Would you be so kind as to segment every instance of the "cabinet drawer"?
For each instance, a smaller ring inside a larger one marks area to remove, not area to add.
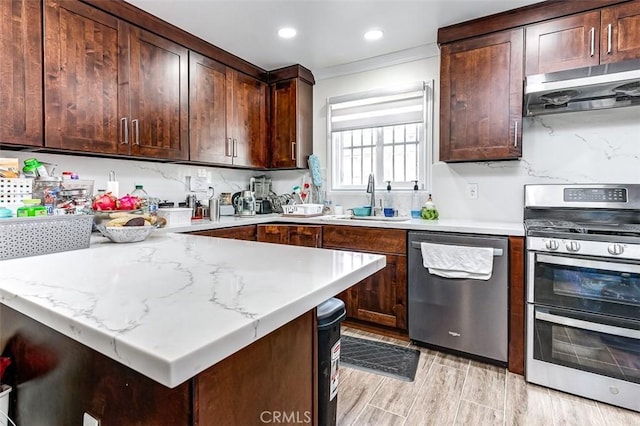
[[[323,230],[323,247],[356,250],[379,253],[400,254],[406,254],[406,238],[407,234],[406,230],[373,228],[324,225]]]
[[[210,236],[208,237],[226,238],[251,241],[256,241],[256,225],[245,225],[236,227],[224,228],[209,230],[199,231],[195,231],[190,233],[191,235]]]

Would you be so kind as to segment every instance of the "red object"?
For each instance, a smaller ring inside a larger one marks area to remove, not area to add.
[[[7,357],[0,357],[0,384],[2,381],[2,379],[4,375],[4,373],[6,369],[11,363],[11,359]]]

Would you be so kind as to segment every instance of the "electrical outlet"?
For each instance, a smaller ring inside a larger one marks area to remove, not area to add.
[[[467,186],[467,195],[468,199],[478,199],[479,195],[478,193],[479,189],[477,183],[468,183]]]
[[[100,422],[96,419],[87,413],[85,412],[83,416],[83,421],[82,426],[100,426]]]

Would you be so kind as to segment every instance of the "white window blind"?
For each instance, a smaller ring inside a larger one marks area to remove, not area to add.
[[[426,151],[425,145],[426,135],[427,98],[426,92],[429,85],[423,82],[419,82],[400,88],[385,89],[329,98],[328,103],[328,121],[331,151],[332,189],[360,189],[366,184],[369,173],[374,173],[378,187],[383,187],[384,181],[391,181],[394,188],[412,188],[414,179],[424,184],[425,177]]]

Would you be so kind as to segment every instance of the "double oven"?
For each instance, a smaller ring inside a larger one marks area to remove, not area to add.
[[[640,185],[526,185],[525,189],[526,269],[527,298],[526,381],[633,410],[640,411]]]

